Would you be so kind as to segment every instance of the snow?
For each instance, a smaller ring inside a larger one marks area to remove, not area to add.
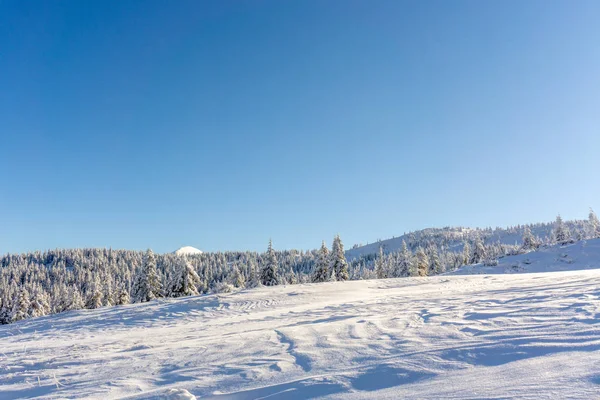
[[[204,253],[200,250],[194,247],[190,246],[184,246],[175,251],[174,253],[178,255],[186,255],[201,254]]]
[[[499,259],[497,266],[487,266],[480,264],[465,266],[456,271],[449,273],[466,275],[475,274],[494,274],[536,272],[565,271],[575,269],[591,269],[600,268],[600,239],[584,240],[566,245],[558,245],[542,248],[537,251],[515,256],[510,256]]]
[[[82,310],[26,320],[0,327],[0,399],[30,398],[227,399],[303,399],[307,398],[354,399],[488,399],[596,399],[600,391],[600,269],[586,269],[600,266],[600,240],[592,240],[568,246],[547,248],[535,253],[502,259],[498,267],[477,266],[454,275],[265,287],[226,294],[197,296],[94,310]],[[530,273],[504,274],[507,266],[517,262]]]

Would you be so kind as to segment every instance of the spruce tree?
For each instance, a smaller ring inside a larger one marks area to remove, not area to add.
[[[398,262],[395,275],[396,277],[409,276],[416,276],[416,270],[413,266],[412,253],[408,248],[406,243],[403,239],[401,250],[398,258]]]
[[[171,277],[171,281],[169,285],[168,295],[171,297],[179,297],[193,295],[197,295],[198,293],[197,287],[201,284],[201,280],[191,264],[185,257],[178,257]]]
[[[348,266],[347,262],[345,257],[343,244],[339,235],[336,235],[333,242],[331,256],[331,268],[337,281],[345,281],[349,279]]]
[[[476,264],[481,262],[486,259],[487,253],[486,255],[486,250],[484,245],[483,242],[479,236],[475,239],[474,249],[473,247],[473,252],[470,263],[472,264]]]
[[[267,250],[265,263],[261,271],[261,276],[260,278],[262,285],[269,286],[273,286],[279,284],[278,269],[277,258],[274,250],[272,246],[272,240],[269,240],[269,245]]]
[[[471,254],[471,247],[469,243],[470,242],[465,241],[464,244],[463,249],[462,260],[463,260],[462,264],[465,265],[469,265],[471,262],[472,255]]]
[[[560,215],[558,215],[555,222],[553,233],[553,237],[555,242],[559,244],[565,244],[571,241],[571,234],[569,229],[564,223]]]
[[[529,227],[530,226],[525,226],[523,233],[523,243],[522,247],[524,251],[534,250],[538,248],[538,241],[532,233]]]
[[[387,278],[387,274],[385,268],[385,263],[383,249],[381,245],[379,248],[379,253],[378,257],[375,261],[375,272],[377,279],[383,279]]]
[[[417,272],[419,276],[426,276],[428,275],[429,265],[429,259],[425,251],[422,247],[417,248],[416,256]]]
[[[145,254],[142,267],[138,273],[133,289],[133,298],[135,302],[147,302],[162,296],[162,286],[156,267],[156,262],[154,254],[149,248]]]
[[[593,209],[590,208],[589,216],[588,219],[590,230],[590,235],[589,233],[590,238],[600,238],[600,221],[595,213]]]
[[[442,273],[442,263],[441,263],[437,249],[434,245],[429,248],[429,259],[430,263],[429,270],[429,275],[436,275]]]
[[[329,255],[329,251],[324,241],[323,241],[318,253],[314,271],[312,278],[312,282],[325,282],[330,280],[332,275],[329,269],[329,262],[330,264]]]
[[[11,315],[11,321],[14,322],[19,321],[25,319],[29,317],[30,303],[30,298],[28,290],[25,288],[21,288],[16,295],[16,299],[13,303],[13,307]]]

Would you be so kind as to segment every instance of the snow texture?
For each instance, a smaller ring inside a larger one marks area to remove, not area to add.
[[[0,399],[34,398],[223,399],[306,399],[310,398],[351,399],[593,399],[600,393],[600,269],[600,256],[600,239],[547,248],[535,253],[503,258],[497,267],[472,266],[457,272],[478,274],[325,283],[267,287],[226,294],[196,296],[115,307],[76,311],[30,319],[0,327]],[[540,272],[511,274],[513,264],[519,265],[515,272]]]

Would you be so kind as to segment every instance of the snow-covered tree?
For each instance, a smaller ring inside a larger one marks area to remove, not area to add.
[[[18,291],[15,301],[13,303],[13,307],[11,317],[12,322],[20,321],[29,317],[30,303],[30,296],[28,291],[26,288],[22,288],[22,289]]]
[[[67,303],[67,310],[77,310],[82,309],[85,307],[85,303],[80,291],[79,290],[76,286],[72,286],[69,292],[69,300]]]
[[[479,236],[478,236],[475,241],[473,251],[470,264],[476,264],[481,262],[485,260],[487,256],[486,250],[484,245],[483,242]]]
[[[122,287],[120,287],[117,291],[116,304],[114,305],[125,305],[130,303],[131,301],[129,293],[126,288]]]
[[[463,248],[463,265],[469,265],[471,262],[472,255],[471,252],[471,247],[469,243],[470,242],[465,241]]]
[[[590,238],[600,238],[600,221],[595,213],[593,209],[590,208],[588,219],[590,234],[589,233]]]
[[[331,268],[337,281],[345,281],[349,279],[348,269],[348,265],[347,261],[345,257],[343,244],[339,235],[336,235],[333,242],[331,256]]]
[[[133,290],[133,298],[135,302],[147,302],[162,296],[162,285],[157,270],[155,257],[152,250],[148,249],[145,254],[142,267],[137,275]]]
[[[383,279],[387,278],[387,275],[385,265],[384,255],[382,246],[380,246],[379,249],[379,254],[376,260],[375,261],[375,272],[377,279]]]
[[[437,249],[435,246],[431,246],[428,250],[428,255],[430,263],[429,267],[429,271],[428,274],[431,275],[436,275],[442,273],[442,263],[441,263]]]
[[[529,226],[525,226],[523,233],[523,244],[522,246],[523,250],[528,251],[537,249],[539,246],[539,242],[534,235],[533,235]]]
[[[416,260],[417,272],[419,276],[426,276],[428,275],[429,265],[429,259],[425,251],[422,247],[419,247],[416,252]]]
[[[413,263],[411,251],[408,248],[405,240],[403,239],[400,253],[398,256],[398,261],[395,274],[393,274],[397,277],[408,276],[417,276],[416,268],[413,268],[414,263]]]
[[[325,282],[330,280],[332,275],[329,269],[329,262],[330,264],[329,255],[329,251],[324,240],[320,249],[319,250],[318,256],[312,278],[312,282]]]
[[[264,265],[261,271],[261,278],[260,278],[262,285],[269,286],[273,286],[279,284],[278,267],[277,258],[274,250],[272,246],[272,240],[269,241],[268,249],[266,255],[266,260]]]
[[[245,279],[237,265],[234,265],[231,277],[231,282],[235,287],[240,288],[244,288],[246,283]]]
[[[179,297],[199,294],[197,288],[202,281],[192,266],[185,257],[182,256],[177,258],[173,271],[171,275],[171,280],[168,286],[168,291],[167,295],[170,297]]]
[[[555,222],[553,233],[553,237],[555,242],[559,244],[565,244],[571,241],[571,234],[569,229],[564,223],[560,215],[558,215]]]

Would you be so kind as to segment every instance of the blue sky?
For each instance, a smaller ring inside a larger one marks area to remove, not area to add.
[[[276,248],[315,248],[339,232],[347,247],[431,226],[499,226],[551,220],[559,212],[566,218],[585,218],[589,207],[600,208],[600,2],[594,1],[211,1],[67,1],[3,1],[0,10],[0,253],[63,247],[105,247],[169,251],[186,244],[206,250],[263,250],[271,236]]]

